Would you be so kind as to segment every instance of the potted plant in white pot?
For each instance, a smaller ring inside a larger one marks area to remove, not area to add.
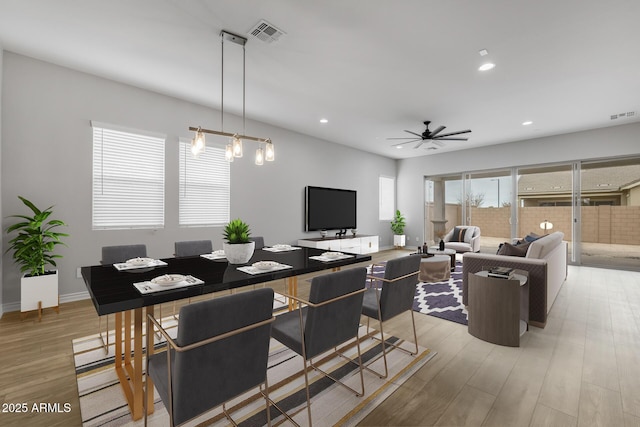
[[[391,228],[394,234],[394,247],[404,247],[406,243],[405,240],[404,229],[406,225],[404,217],[399,210],[396,210],[394,219],[391,222]]]
[[[43,210],[38,209],[33,203],[19,195],[18,198],[33,212],[33,216],[23,215],[13,215],[8,218],[17,218],[21,220],[7,228],[7,234],[18,232],[17,236],[10,240],[7,252],[13,251],[13,259],[20,266],[20,270],[23,275],[21,279],[21,312],[29,311],[38,309],[41,316],[41,309],[49,307],[58,307],[58,270],[46,270],[47,266],[57,267],[55,259],[63,257],[54,253],[56,246],[62,244],[61,238],[69,235],[54,230],[58,227],[67,225],[62,221],[49,218],[53,212],[53,206]]]
[[[255,246],[255,242],[250,240],[250,230],[248,224],[239,219],[236,219],[231,221],[225,226],[223,235],[225,240],[223,243],[223,247],[227,260],[232,264],[243,264],[248,262],[254,253]]]

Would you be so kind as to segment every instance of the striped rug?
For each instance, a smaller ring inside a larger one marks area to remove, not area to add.
[[[312,415],[316,426],[354,426],[436,354],[428,349],[421,347],[418,356],[411,356],[402,351],[393,349],[388,353],[389,375],[387,379],[382,379],[368,371],[364,370],[365,396],[359,397],[314,371],[310,373],[312,396]],[[109,354],[105,354],[98,335],[73,340],[74,356],[83,426],[142,426],[144,420],[132,422],[125,399],[113,367],[114,356],[112,345]],[[268,367],[268,379],[270,386],[270,397],[295,420],[301,425],[307,425],[306,399],[301,357],[276,341],[271,340]],[[237,398],[226,405],[240,426],[266,426],[265,402],[255,389]],[[355,389],[359,389],[359,375],[356,366],[344,358],[321,356],[313,360],[323,369]],[[377,341],[367,336],[367,326],[360,326],[361,349],[364,361],[371,361],[380,355],[381,347]],[[215,426],[225,426],[229,424],[218,408],[186,424],[190,426],[210,425]],[[168,415],[156,391],[155,412],[149,416],[149,426],[165,426],[169,424]],[[175,333],[177,322],[173,317],[163,319],[164,327]],[[274,425],[290,423],[272,409],[272,421]],[[356,358],[357,352],[354,344],[341,349],[345,355]],[[370,365],[378,371],[383,371],[383,362],[381,358]],[[387,341],[402,344],[402,340],[392,337]],[[403,345],[412,349],[412,342]]]

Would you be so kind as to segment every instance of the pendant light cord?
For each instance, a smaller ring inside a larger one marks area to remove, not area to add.
[[[222,36],[221,39],[221,131],[225,132],[224,131],[224,36]]]

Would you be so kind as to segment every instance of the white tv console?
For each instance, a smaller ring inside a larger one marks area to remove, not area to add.
[[[365,254],[374,253],[379,251],[379,236],[363,235],[357,235],[355,236],[346,236],[342,238],[329,237],[323,238],[311,238],[298,240],[298,246],[322,249],[329,251],[338,251],[359,254]]]

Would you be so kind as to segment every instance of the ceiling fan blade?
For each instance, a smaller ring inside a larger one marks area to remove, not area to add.
[[[438,146],[440,147],[444,147],[445,145],[445,144],[436,140],[432,140],[432,142],[433,144]]]
[[[414,146],[414,149],[416,149],[423,145],[424,144],[424,140],[420,140],[420,142]]]
[[[395,144],[391,145],[394,147],[400,146],[405,144],[414,142],[418,141],[422,141],[422,139],[413,139],[413,140]]]
[[[460,134],[469,133],[472,131],[468,129],[466,130],[455,132],[444,134],[441,135],[436,138],[439,138],[456,135]]]
[[[452,141],[466,141],[469,139],[467,138],[454,138],[440,137],[438,138],[434,138],[433,141],[443,140]]]
[[[414,140],[417,138],[413,137],[394,137],[390,138],[385,138],[388,140],[396,140],[409,139]],[[422,139],[421,137],[420,139]]]
[[[432,138],[438,134],[440,132],[446,128],[445,126],[439,126],[439,127],[434,130],[434,131],[429,134],[429,137]]]
[[[408,130],[403,130],[406,132],[416,136],[422,139],[422,135]]]

